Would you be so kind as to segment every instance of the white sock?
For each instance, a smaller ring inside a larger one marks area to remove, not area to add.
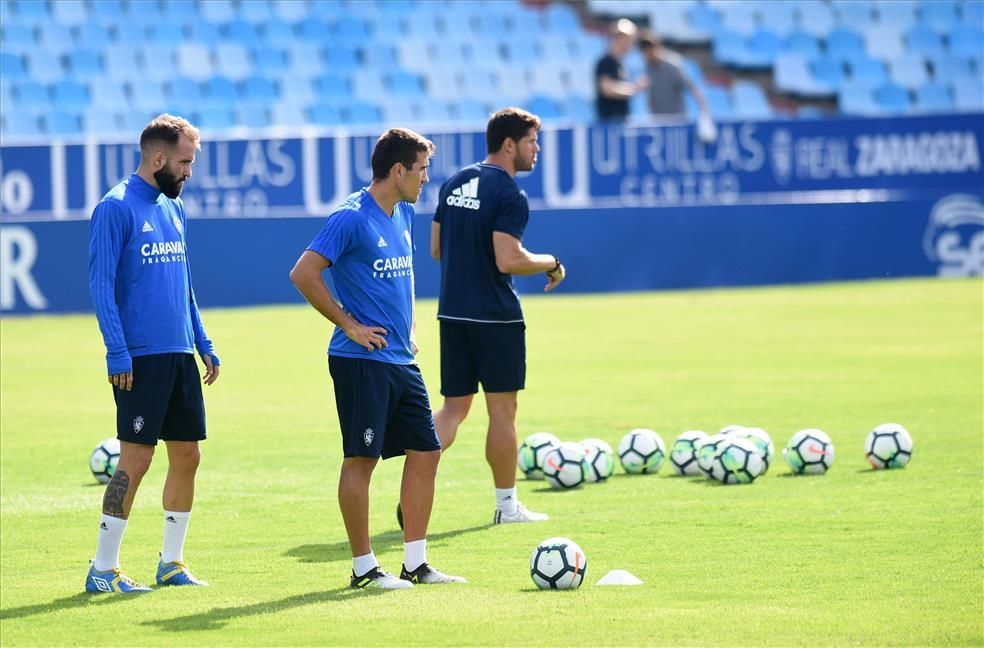
[[[368,554],[353,557],[353,570],[356,576],[362,576],[364,575],[375,567],[378,567],[378,563],[374,554],[371,550]]]
[[[498,510],[507,515],[515,515],[517,508],[517,504],[516,487],[503,489],[495,488],[496,501]]]
[[[187,532],[188,524],[191,512],[174,512],[164,510],[164,519],[163,546],[161,553],[161,562],[168,563],[178,561],[183,561],[183,548]]]
[[[105,571],[119,567],[119,553],[122,540],[128,520],[102,514],[100,518],[99,532],[96,555],[93,561],[93,565],[97,571]]]
[[[408,542],[404,544],[405,554],[404,561],[404,565],[408,571],[413,571],[426,562],[426,539]]]

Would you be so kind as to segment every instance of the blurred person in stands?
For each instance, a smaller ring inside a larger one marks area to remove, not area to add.
[[[639,48],[644,57],[646,66],[646,76],[648,81],[647,96],[650,112],[654,115],[685,115],[684,91],[690,91],[703,115],[709,112],[702,93],[689,76],[683,64],[683,57],[678,54],[663,47],[658,37],[653,34],[645,34],[639,40]]]
[[[149,467],[159,439],[165,442],[169,467],[163,490],[164,535],[156,579],[158,585],[203,586],[208,584],[193,577],[183,560],[183,549],[194,496],[195,478],[200,459],[199,442],[206,438],[206,421],[201,382],[211,386],[219,376],[220,362],[204,329],[195,296],[186,249],[186,214],[179,195],[191,174],[200,141],[199,130],[183,118],[163,113],[150,122],[140,136],[140,163],[136,172],[110,190],[95,207],[89,226],[89,285],[99,325],[107,351],[107,371],[117,408],[116,425],[121,450],[118,465],[104,493],[97,550],[84,585],[88,593],[138,593],[152,591],[121,574],[118,554],[136,492]],[[206,368],[201,377],[195,359],[196,350]]]
[[[625,122],[630,112],[629,100],[637,93],[648,85],[648,80],[644,77],[634,82],[627,81],[622,60],[631,49],[636,41],[637,29],[634,23],[627,19],[620,19],[610,27],[610,43],[608,51],[598,62],[595,69],[596,95],[596,108],[597,116],[600,121]]]

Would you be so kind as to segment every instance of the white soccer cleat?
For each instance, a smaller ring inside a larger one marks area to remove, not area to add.
[[[361,576],[356,576],[353,570],[350,585],[352,589],[366,589],[370,588],[389,589],[402,589],[411,588],[414,586],[412,582],[398,578],[387,572],[382,571],[378,566]]]
[[[401,579],[416,584],[437,584],[468,583],[464,577],[445,574],[431,567],[425,562],[420,565],[417,569],[410,571],[404,565],[401,570]]]
[[[522,503],[517,502],[516,512],[512,515],[507,515],[497,509],[495,512],[493,523],[496,524],[515,523],[538,522],[549,520],[549,516],[545,514],[531,511],[526,508]]]

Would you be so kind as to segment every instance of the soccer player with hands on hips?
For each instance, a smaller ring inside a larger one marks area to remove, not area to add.
[[[414,205],[428,179],[427,170],[435,145],[412,130],[391,128],[376,141],[371,160],[373,178],[370,186],[350,195],[331,215],[292,269],[290,279],[315,310],[336,325],[328,349],[328,365],[333,384],[344,453],[337,494],[353,557],[352,588],[403,589],[419,584],[464,582],[464,578],[446,575],[428,565],[426,554],[426,535],[433,502],[435,481],[441,450],[425,386],[416,359],[413,258]],[[371,548],[368,522],[370,478],[378,460],[405,454],[400,500],[404,516],[404,561],[399,579],[381,569]],[[335,296],[330,292],[321,273],[331,267]]]
[[[182,118],[162,113],[143,130],[140,139],[140,164],[135,173],[111,189],[93,210],[89,234],[89,287],[107,353],[108,377],[117,407],[117,433],[121,449],[118,465],[104,493],[97,549],[84,585],[87,592],[139,593],[151,590],[120,573],[119,550],[136,491],[150,465],[159,439],[166,443],[168,470],[163,492],[164,536],[156,578],[158,585],[208,585],[194,577],[183,560],[183,549],[194,496],[195,477],[200,460],[199,442],[206,438],[206,421],[201,381],[211,386],[219,376],[220,363],[202,323],[191,280],[185,234],[187,220],[180,194],[190,176],[200,141],[198,129]],[[194,357],[197,350],[206,368],[202,378]]]
[[[517,394],[526,384],[525,326],[520,301],[512,282],[512,275],[546,274],[545,292],[550,292],[565,279],[566,270],[555,255],[530,253],[521,243],[529,217],[527,197],[514,180],[517,172],[533,170],[537,160],[540,118],[519,108],[507,108],[492,115],[486,129],[487,156],[484,161],[463,168],[442,185],[431,231],[431,255],[441,263],[439,308],[441,359],[441,392],[445,401],[434,417],[437,433],[445,450],[451,446],[481,383],[489,416],[485,455],[492,471],[496,497],[495,524],[547,520],[547,515],[530,511],[517,500],[516,489],[517,434],[516,430]]]

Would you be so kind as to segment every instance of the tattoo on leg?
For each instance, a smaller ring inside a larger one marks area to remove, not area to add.
[[[107,485],[104,495],[103,504],[103,513],[113,517],[124,518],[123,503],[128,491],[130,478],[123,470],[117,470],[110,481]]]

